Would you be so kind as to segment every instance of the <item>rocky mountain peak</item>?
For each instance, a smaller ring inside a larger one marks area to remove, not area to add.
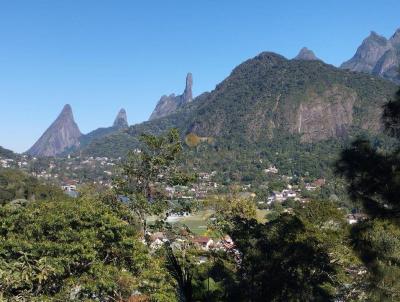
[[[298,54],[294,59],[297,60],[303,60],[307,61],[320,60],[314,53],[314,52],[306,47],[303,47]]]
[[[80,145],[79,139],[82,135],[76,123],[75,123],[71,106],[68,104],[64,106],[61,112],[57,118],[44,133],[39,139],[27,152],[29,154],[33,156],[55,156],[63,152],[67,149],[78,146]]]
[[[71,105],[70,104],[66,104],[63,108],[60,114],[60,115],[67,116],[69,118],[73,118],[73,114]]]
[[[191,102],[193,99],[192,89],[193,85],[193,78],[192,73],[188,73],[186,77],[186,83],[184,92],[182,96],[182,102],[185,103]]]
[[[129,126],[127,119],[127,116],[126,111],[123,107],[118,113],[114,121],[113,126],[115,128],[128,128]]]
[[[365,39],[364,39],[363,43],[372,43],[376,42],[378,43],[385,44],[387,43],[387,39],[384,36],[380,35],[374,31],[371,31],[369,36]]]
[[[192,73],[189,72],[186,77],[186,82],[184,91],[182,95],[175,96],[175,94],[170,94],[169,96],[165,95],[162,96],[156,106],[149,119],[150,120],[158,119],[159,118],[164,117],[173,113],[177,110],[184,105],[193,101],[193,95],[192,91],[193,83],[193,78]]]
[[[370,31],[369,38],[380,38],[381,36],[377,33],[374,31]]]
[[[400,49],[400,28],[396,30],[396,31],[390,39],[390,41],[393,46],[393,47],[398,48]]]
[[[390,48],[390,44],[386,38],[372,31],[368,37],[364,39],[362,43],[358,48],[354,56],[349,60],[345,62],[341,65],[341,68],[348,69],[354,71],[362,72],[371,73],[378,61],[386,51]]]
[[[358,48],[355,54],[352,58],[341,65],[341,68],[348,69],[354,71],[369,73],[383,77],[396,83],[400,83],[400,76],[398,70],[398,63],[400,60],[400,27],[389,40],[373,31],[370,34],[362,43]]]

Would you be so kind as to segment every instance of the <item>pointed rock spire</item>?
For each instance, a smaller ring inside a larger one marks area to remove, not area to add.
[[[182,96],[182,102],[185,103],[191,102],[193,99],[192,90],[193,82],[193,78],[192,73],[188,73],[186,77],[186,84],[184,92]]]
[[[33,156],[55,156],[61,153],[70,148],[79,146],[80,142],[79,139],[82,135],[77,125],[74,120],[71,106],[68,104],[64,106],[61,112],[57,118],[44,133],[39,139],[27,152],[29,154]]]
[[[66,104],[63,108],[60,114],[60,115],[64,115],[70,117],[74,118],[73,117],[72,108],[70,104]]]
[[[127,115],[125,110],[123,107],[118,113],[114,121],[113,126],[113,127],[118,128],[128,128],[129,126],[127,119]]]
[[[193,78],[192,73],[189,72],[186,77],[186,82],[185,89],[182,95],[178,95],[172,94],[168,96],[166,95],[162,96],[152,113],[149,120],[157,119],[171,114],[175,112],[184,105],[193,101],[193,95],[192,91],[193,83]]]
[[[303,47],[298,54],[294,59],[297,60],[304,60],[306,61],[321,60],[317,57],[316,57],[313,51],[305,47]]]

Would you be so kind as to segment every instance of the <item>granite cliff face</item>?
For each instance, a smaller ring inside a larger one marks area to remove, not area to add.
[[[185,89],[182,95],[178,95],[172,94],[168,96],[165,95],[161,97],[150,117],[149,120],[154,120],[163,117],[167,116],[175,112],[181,107],[188,103],[193,101],[192,89],[193,83],[193,78],[191,73],[187,73]]]
[[[27,152],[29,154],[33,156],[55,156],[60,154],[68,148],[77,147],[79,146],[80,142],[79,140],[82,135],[77,125],[74,120],[71,106],[67,104],[57,118],[38,140]]]
[[[341,68],[359,72],[363,72],[376,75],[392,81],[396,83],[400,83],[399,67],[400,61],[400,29],[398,29],[392,37],[388,39],[373,32],[365,39],[357,50],[355,55],[349,60],[345,62],[341,65]]]
[[[301,103],[298,107],[296,113],[296,122],[291,123],[290,132],[301,134],[301,141],[308,142],[321,140],[333,137],[346,137],[348,130],[353,123],[353,108],[358,96],[356,92],[344,86],[336,86],[334,85],[321,93],[317,93],[313,91],[309,93],[307,102]]]

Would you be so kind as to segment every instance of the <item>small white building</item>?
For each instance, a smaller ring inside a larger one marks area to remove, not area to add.
[[[62,188],[62,190],[67,191],[76,191],[77,188],[76,185],[63,185]]]
[[[305,185],[305,189],[309,191],[314,191],[318,188],[317,187],[312,185],[308,183]]]
[[[277,191],[273,191],[273,194],[272,195],[275,201],[280,201],[284,200],[284,196],[282,192]]]
[[[350,224],[355,224],[363,220],[367,219],[367,216],[364,214],[359,213],[357,214],[348,214],[346,217],[347,222]]]
[[[296,192],[295,192],[291,190],[283,190],[282,193],[284,199],[291,198],[295,198],[297,196]]]
[[[278,169],[274,166],[271,166],[263,171],[266,173],[276,174],[278,173]]]

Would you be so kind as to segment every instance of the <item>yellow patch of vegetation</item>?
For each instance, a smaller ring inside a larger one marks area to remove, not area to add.
[[[201,137],[199,136],[194,133],[190,133],[186,135],[185,139],[185,143],[190,147],[195,147],[204,142],[210,144],[214,142],[214,138],[210,137]]]

